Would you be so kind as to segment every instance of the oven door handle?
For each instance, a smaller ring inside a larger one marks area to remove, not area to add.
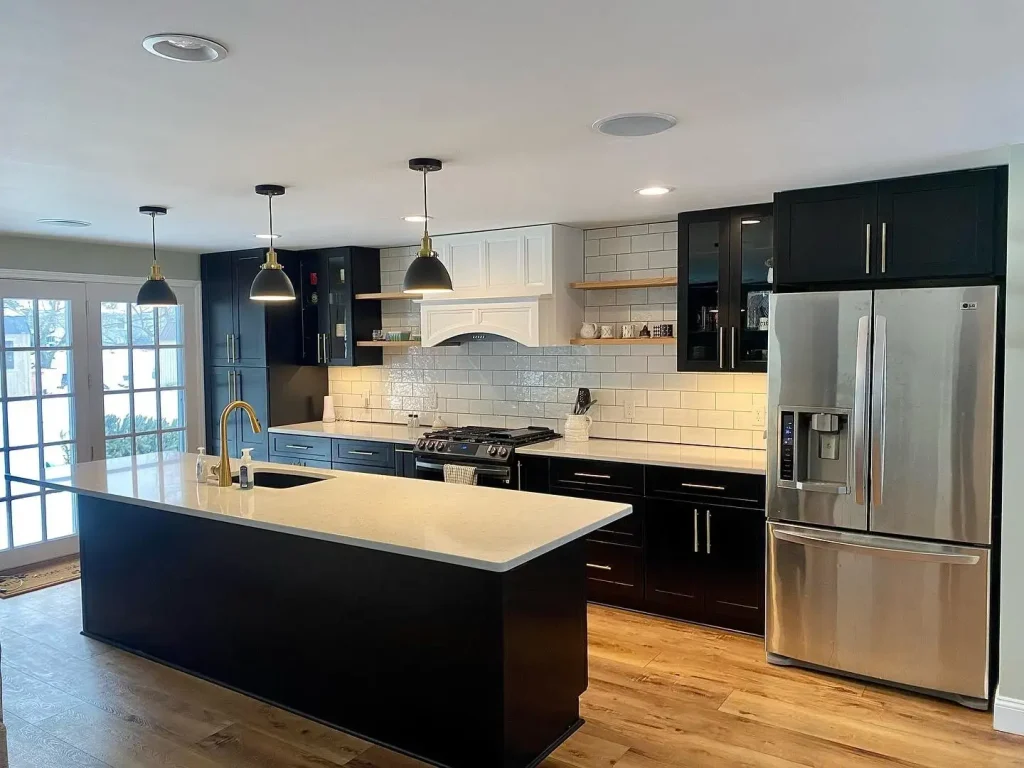
[[[499,477],[507,482],[510,480],[511,474],[510,468],[506,467],[501,468],[485,467],[476,466],[477,475],[492,477]],[[444,464],[431,462],[427,462],[417,459],[415,465],[417,469],[437,471],[443,472],[444,468]]]

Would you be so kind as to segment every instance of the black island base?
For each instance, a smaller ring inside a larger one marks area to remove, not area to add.
[[[588,681],[584,542],[581,538],[506,572],[492,571],[79,495],[84,635],[180,669],[430,763],[451,768],[523,768],[537,764],[580,725],[579,699]]]

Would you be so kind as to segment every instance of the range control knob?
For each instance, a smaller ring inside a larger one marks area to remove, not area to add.
[[[429,450],[434,450],[435,446],[435,441],[431,440],[427,442],[426,447]]]
[[[417,442],[417,448],[422,449],[426,446],[426,440],[422,438],[420,438]]]
[[[507,456],[509,452],[507,447],[502,446],[499,450],[499,456],[503,458]]]
[[[498,451],[497,447],[492,445],[487,450],[488,455],[493,457],[493,456],[497,455]]]
[[[442,452],[447,450],[448,445],[444,442],[439,441],[437,444],[437,450]]]

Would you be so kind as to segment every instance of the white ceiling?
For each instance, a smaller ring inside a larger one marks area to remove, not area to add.
[[[251,191],[256,183],[281,183],[290,189],[274,206],[283,248],[338,244],[384,245],[415,242],[418,227],[399,218],[419,209],[420,179],[405,167],[409,156],[438,156],[446,169],[431,176],[432,231],[441,233],[545,222],[580,224],[668,218],[680,210],[769,200],[774,190],[1005,161],[1004,145],[1024,140],[1024,3],[1014,0],[535,0],[173,0],[0,0],[0,231],[134,243],[148,242],[150,221],[136,212],[139,204],[167,205],[172,211],[157,223],[161,245],[206,250],[254,247],[253,233],[266,231],[264,202]],[[198,33],[226,44],[229,58],[215,64],[183,64],[155,58],[140,47],[143,36],[163,32]],[[596,134],[589,125],[605,115],[638,110],[664,111],[680,118],[677,128],[653,137],[626,140]],[[34,223],[40,216],[92,220],[88,230],[56,230]],[[678,191],[662,198],[639,198],[632,190],[653,183],[673,185]]]

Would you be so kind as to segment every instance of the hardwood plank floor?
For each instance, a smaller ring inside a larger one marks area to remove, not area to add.
[[[581,703],[586,724],[542,764],[544,768],[709,768],[810,766],[940,768],[947,766],[1024,766],[1024,740],[992,731],[990,713],[978,713],[945,702],[801,670],[767,666],[761,640],[592,605],[590,609],[590,686]],[[284,711],[82,637],[79,585],[75,582],[0,601],[0,644],[12,768],[130,768],[156,766],[182,768],[416,768],[420,763]]]

